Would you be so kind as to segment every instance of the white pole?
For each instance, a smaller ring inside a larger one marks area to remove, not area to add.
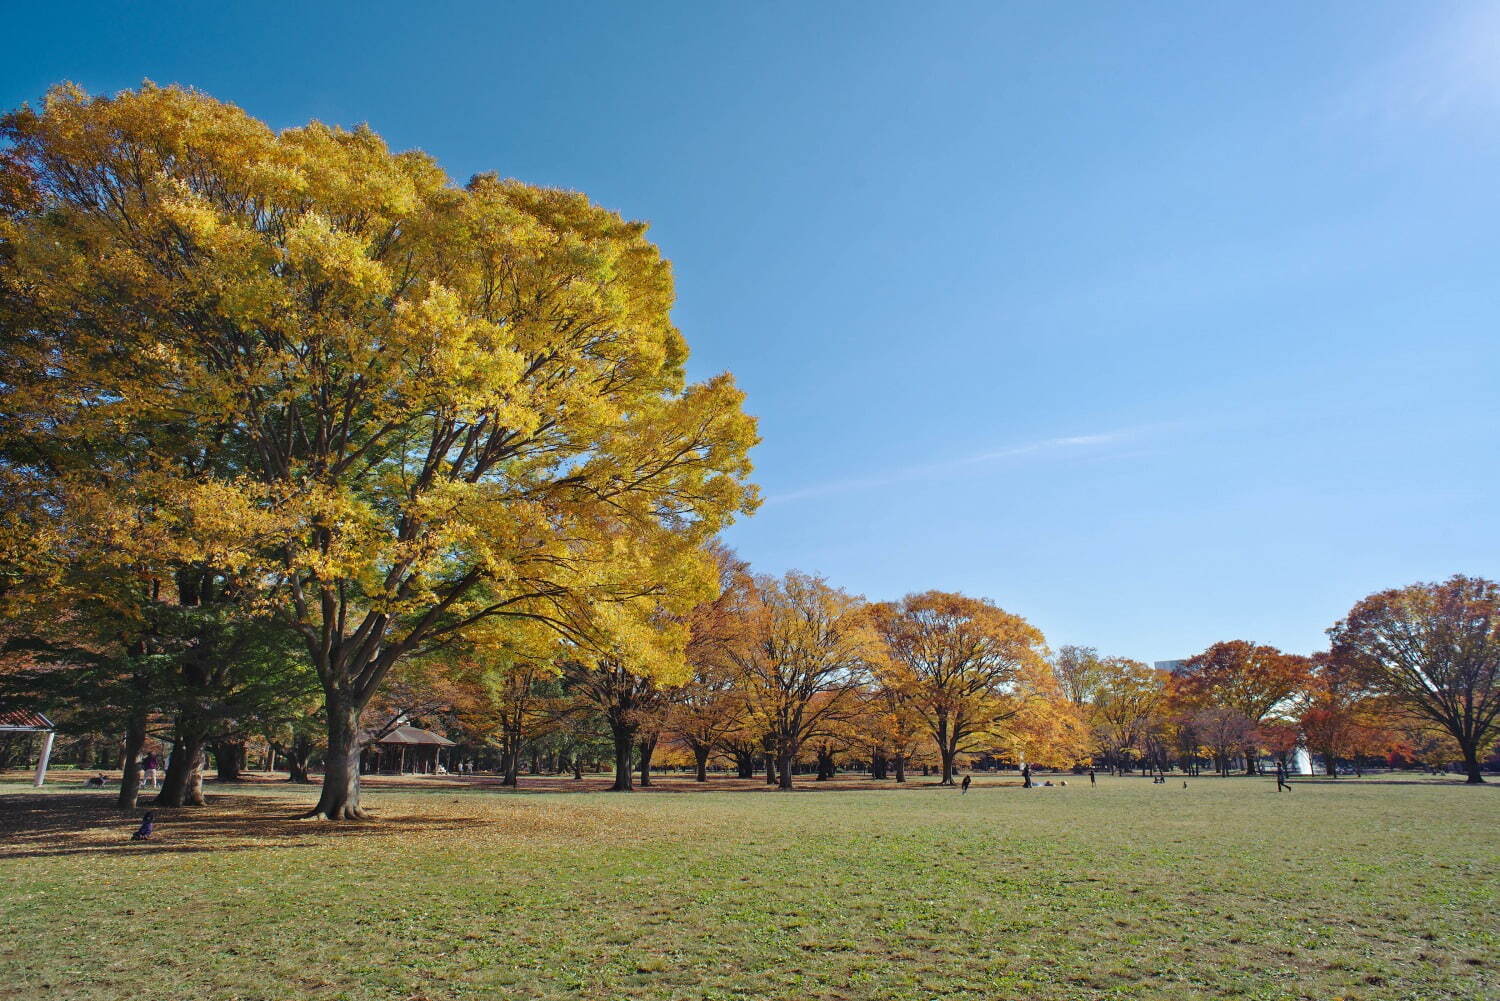
[[[34,786],[39,788],[44,784],[54,739],[54,731],[45,731],[42,749],[35,773]]]

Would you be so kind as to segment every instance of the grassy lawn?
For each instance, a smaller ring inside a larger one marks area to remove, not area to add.
[[[1451,781],[1321,780],[1276,796],[1272,779],[1176,779],[1162,787],[1134,777],[1031,791],[983,780],[966,796],[915,782],[908,790],[851,788],[791,793],[706,792],[692,795],[504,794],[482,789],[401,786],[368,792],[377,822],[336,828],[285,819],[312,798],[307,789],[251,784],[201,810],[166,814],[155,844],[128,844],[131,822],[107,808],[111,792],[85,792],[74,784],[34,793],[21,780],[0,784],[0,996],[55,999],[198,998],[980,999],[1158,998],[1477,999],[1500,997],[1500,787],[1466,788]]]

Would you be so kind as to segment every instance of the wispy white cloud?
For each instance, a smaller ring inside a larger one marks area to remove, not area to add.
[[[1430,10],[1446,12],[1404,49],[1383,63],[1376,63],[1339,96],[1334,105],[1334,113],[1394,122],[1405,119],[1434,120],[1467,113],[1489,116],[1500,107],[1500,8],[1490,2],[1449,6],[1434,5]]]
[[[902,467],[867,476],[845,478],[769,495],[765,503],[772,504],[801,500],[842,493],[883,487],[914,480],[952,474],[968,467],[1023,457],[1041,457],[1072,452],[1097,451],[1098,447],[1124,442],[1137,436],[1146,429],[1137,427],[1090,434],[1055,437],[1003,447],[943,461]]]

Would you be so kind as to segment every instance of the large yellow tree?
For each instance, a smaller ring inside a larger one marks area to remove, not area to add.
[[[0,161],[0,283],[6,364],[26,377],[6,383],[0,409],[26,416],[7,430],[71,461],[38,468],[62,498],[92,491],[162,527],[179,563],[203,566],[257,592],[300,633],[328,700],[328,766],[316,817],[359,817],[358,716],[394,665],[458,642],[480,648],[509,617],[544,622],[572,643],[649,665],[668,659],[652,617],[685,613],[714,590],[702,543],[756,501],[746,481],[755,429],[729,376],[686,384],[686,343],[668,318],[674,295],[670,267],[638,224],[592,204],[583,196],[480,175],[457,187],[426,154],[393,152],[367,127],[349,131],[316,123],[277,133],[239,109],[190,90],[149,86],[105,99],[64,88],[2,120],[6,154]]]

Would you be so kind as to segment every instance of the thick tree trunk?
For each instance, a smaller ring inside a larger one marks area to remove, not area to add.
[[[880,752],[872,753],[870,767],[871,777],[875,780],[884,780],[887,776],[887,758],[885,754]]]
[[[956,756],[956,749],[949,746],[940,746],[941,760],[941,771],[942,775],[940,785],[950,786],[954,784],[954,760]]]
[[[201,806],[205,803],[202,791],[202,774],[204,738],[201,734],[185,734],[179,729],[169,764],[164,775],[161,789],[152,805],[164,807]]]
[[[904,754],[899,754],[894,757],[895,777],[896,783],[905,783],[906,779],[905,771],[906,765],[906,758]]]
[[[521,755],[521,742],[518,734],[513,733],[506,737],[506,750],[503,766],[502,786],[518,787]]]
[[[241,782],[245,746],[243,741],[224,740],[215,744],[214,751],[217,773],[216,777],[218,782]]]
[[[1324,756],[1326,774],[1331,777],[1337,777],[1337,764],[1336,759],[1332,753],[1325,753]]]
[[[777,774],[775,758],[773,754],[767,752],[765,755],[765,783],[768,785],[777,785]]]
[[[1462,746],[1467,784],[1479,784],[1484,783],[1477,751],[1477,742],[1470,742]]]
[[[735,750],[734,755],[738,779],[753,779],[755,768],[754,756],[750,751],[742,750]]]
[[[695,761],[695,781],[702,783],[707,781],[707,772],[706,767],[709,754],[709,749],[705,746],[695,746],[693,750]]]
[[[615,755],[615,779],[610,791],[633,791],[633,775],[632,771],[635,728],[612,722],[612,733]]]
[[[833,753],[825,748],[819,748],[817,754],[817,766],[816,781],[825,781],[834,777],[835,773],[834,757]]]
[[[308,773],[307,764],[311,751],[311,740],[304,736],[295,736],[291,744],[283,752],[286,756],[289,775],[288,782],[310,784],[311,780]]]
[[[327,704],[328,727],[328,742],[322,787],[318,804],[305,818],[338,821],[367,819],[360,803],[360,760],[362,748],[359,731],[360,708],[340,698],[331,698]]]
[[[789,749],[780,753],[777,763],[778,779],[778,789],[784,791],[793,789],[793,766],[795,762],[795,753]]]
[[[140,758],[146,739],[146,723],[144,715],[132,714],[128,721],[124,744],[121,783],[116,805],[122,810],[134,810],[137,806],[142,776],[140,764]]]

